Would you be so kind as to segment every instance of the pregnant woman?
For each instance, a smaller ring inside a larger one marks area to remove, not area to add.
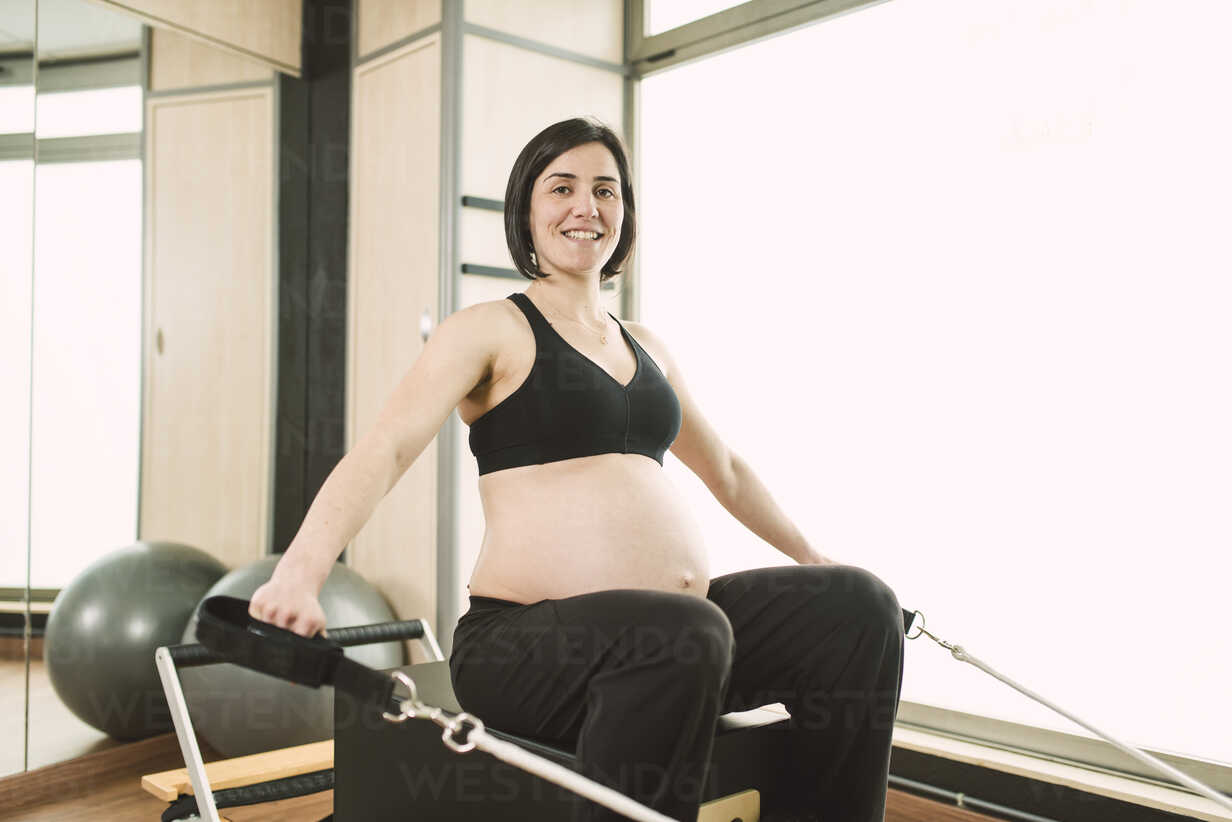
[[[505,235],[516,267],[531,282],[524,291],[457,311],[441,323],[373,426],[331,473],[269,583],[252,596],[252,615],[309,636],[325,626],[317,595],[334,560],[455,409],[470,428],[469,443],[478,463],[486,533],[470,582],[470,607],[457,624],[449,665],[458,704],[501,730],[575,745],[580,772],[676,819],[695,821],[719,715],[781,701],[789,712],[793,770],[806,802],[799,808],[770,808],[763,819],[883,820],[892,732],[903,674],[904,615],[891,588],[865,569],[833,562],[815,551],[780,510],[746,462],[728,449],[703,415],[663,340],[641,323],[619,320],[601,309],[600,283],[622,272],[636,238],[634,195],[625,151],[617,135],[600,123],[579,117],[548,126],[525,146],[512,168],[505,199]],[[711,578],[701,532],[661,466],[667,449],[691,469],[734,517],[798,564],[752,569]],[[623,819],[605,807],[578,799],[577,819]]]

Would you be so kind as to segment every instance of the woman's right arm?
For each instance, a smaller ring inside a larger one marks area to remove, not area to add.
[[[374,424],[333,469],[313,501],[295,537],[277,565],[270,580],[252,595],[250,615],[309,637],[325,627],[325,618],[317,597],[339,554],[369,519],[379,503],[423,451],[458,404],[490,374],[497,349],[501,306],[482,302],[452,314],[431,334],[419,356],[390,396]]]

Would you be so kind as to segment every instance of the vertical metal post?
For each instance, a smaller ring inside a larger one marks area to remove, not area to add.
[[[460,102],[462,69],[462,25],[464,17],[463,0],[442,0],[441,41],[441,111],[439,195],[440,204],[438,294],[437,317],[442,320],[457,310],[461,280],[459,260],[460,186]],[[437,596],[436,625],[453,626],[459,614],[457,591],[457,531],[456,456],[460,421],[455,411],[449,415],[438,435],[437,468],[437,557],[436,588]],[[452,630],[444,633],[447,654],[452,645]]]
[[[623,125],[632,179],[631,184],[635,192],[641,193],[641,175],[639,122],[640,98],[640,79],[634,71],[630,56],[634,47],[640,42],[643,25],[644,0],[624,0],[624,26],[622,50],[625,73],[622,85],[623,98],[622,103]],[[641,322],[640,277],[641,250],[635,250],[632,261],[623,277],[621,303],[621,310],[624,316]]]
[[[159,647],[155,653],[155,660],[183,756],[193,789],[198,808],[198,817],[209,822],[221,822],[197,742],[174,662],[167,647]]]

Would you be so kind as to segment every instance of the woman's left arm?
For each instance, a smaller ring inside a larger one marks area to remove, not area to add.
[[[716,499],[739,521],[754,533],[783,553],[794,559],[800,564],[823,565],[836,565],[840,563],[821,554],[805,538],[794,524],[779,507],[767,489],[748,464],[737,454],[731,453],[731,473],[732,479],[722,495],[716,494]]]
[[[778,506],[768,491],[746,462],[730,450],[702,413],[690,393],[680,368],[660,338],[640,323],[625,321],[624,325],[653,356],[675,392],[681,407],[682,418],[681,429],[670,448],[671,452],[699,477],[723,507],[751,531],[781,552],[802,564],[826,565],[839,563],[824,556],[812,546]]]

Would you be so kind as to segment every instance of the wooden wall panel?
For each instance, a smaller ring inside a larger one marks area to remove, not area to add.
[[[156,28],[172,29],[211,44],[266,63],[276,69],[299,77],[301,72],[302,0],[149,0],[97,0],[112,8],[138,17]]]
[[[442,18],[441,0],[356,0],[358,20],[357,43],[357,54],[362,57],[407,36],[441,22]]]
[[[546,55],[474,35],[464,36],[462,92],[461,161],[461,194],[503,200],[509,174],[519,152],[533,136],[552,123],[575,116],[592,115],[603,121],[623,138],[623,79],[619,74]],[[552,89],[546,94],[526,91]]]
[[[147,104],[145,366],[140,538],[174,540],[201,547],[231,567],[253,561],[268,551],[272,406],[272,352],[274,116],[272,87],[219,93],[151,98]]]
[[[437,325],[440,183],[440,35],[435,34],[358,67],[353,77],[349,276],[347,449],[351,448],[375,420],[388,397],[421,352],[420,319],[425,310]],[[436,626],[436,549],[437,439],[433,439],[381,504],[353,542],[348,564],[381,590],[401,618],[426,617]]]
[[[511,2],[507,0],[465,0],[464,11],[466,21],[588,56],[619,64],[623,59],[624,0],[534,0],[530,2]]]
[[[273,81],[276,72],[268,66],[258,61],[238,56],[232,52],[202,42],[169,29],[153,29],[151,33],[150,78],[150,90],[154,91],[265,80]]]

